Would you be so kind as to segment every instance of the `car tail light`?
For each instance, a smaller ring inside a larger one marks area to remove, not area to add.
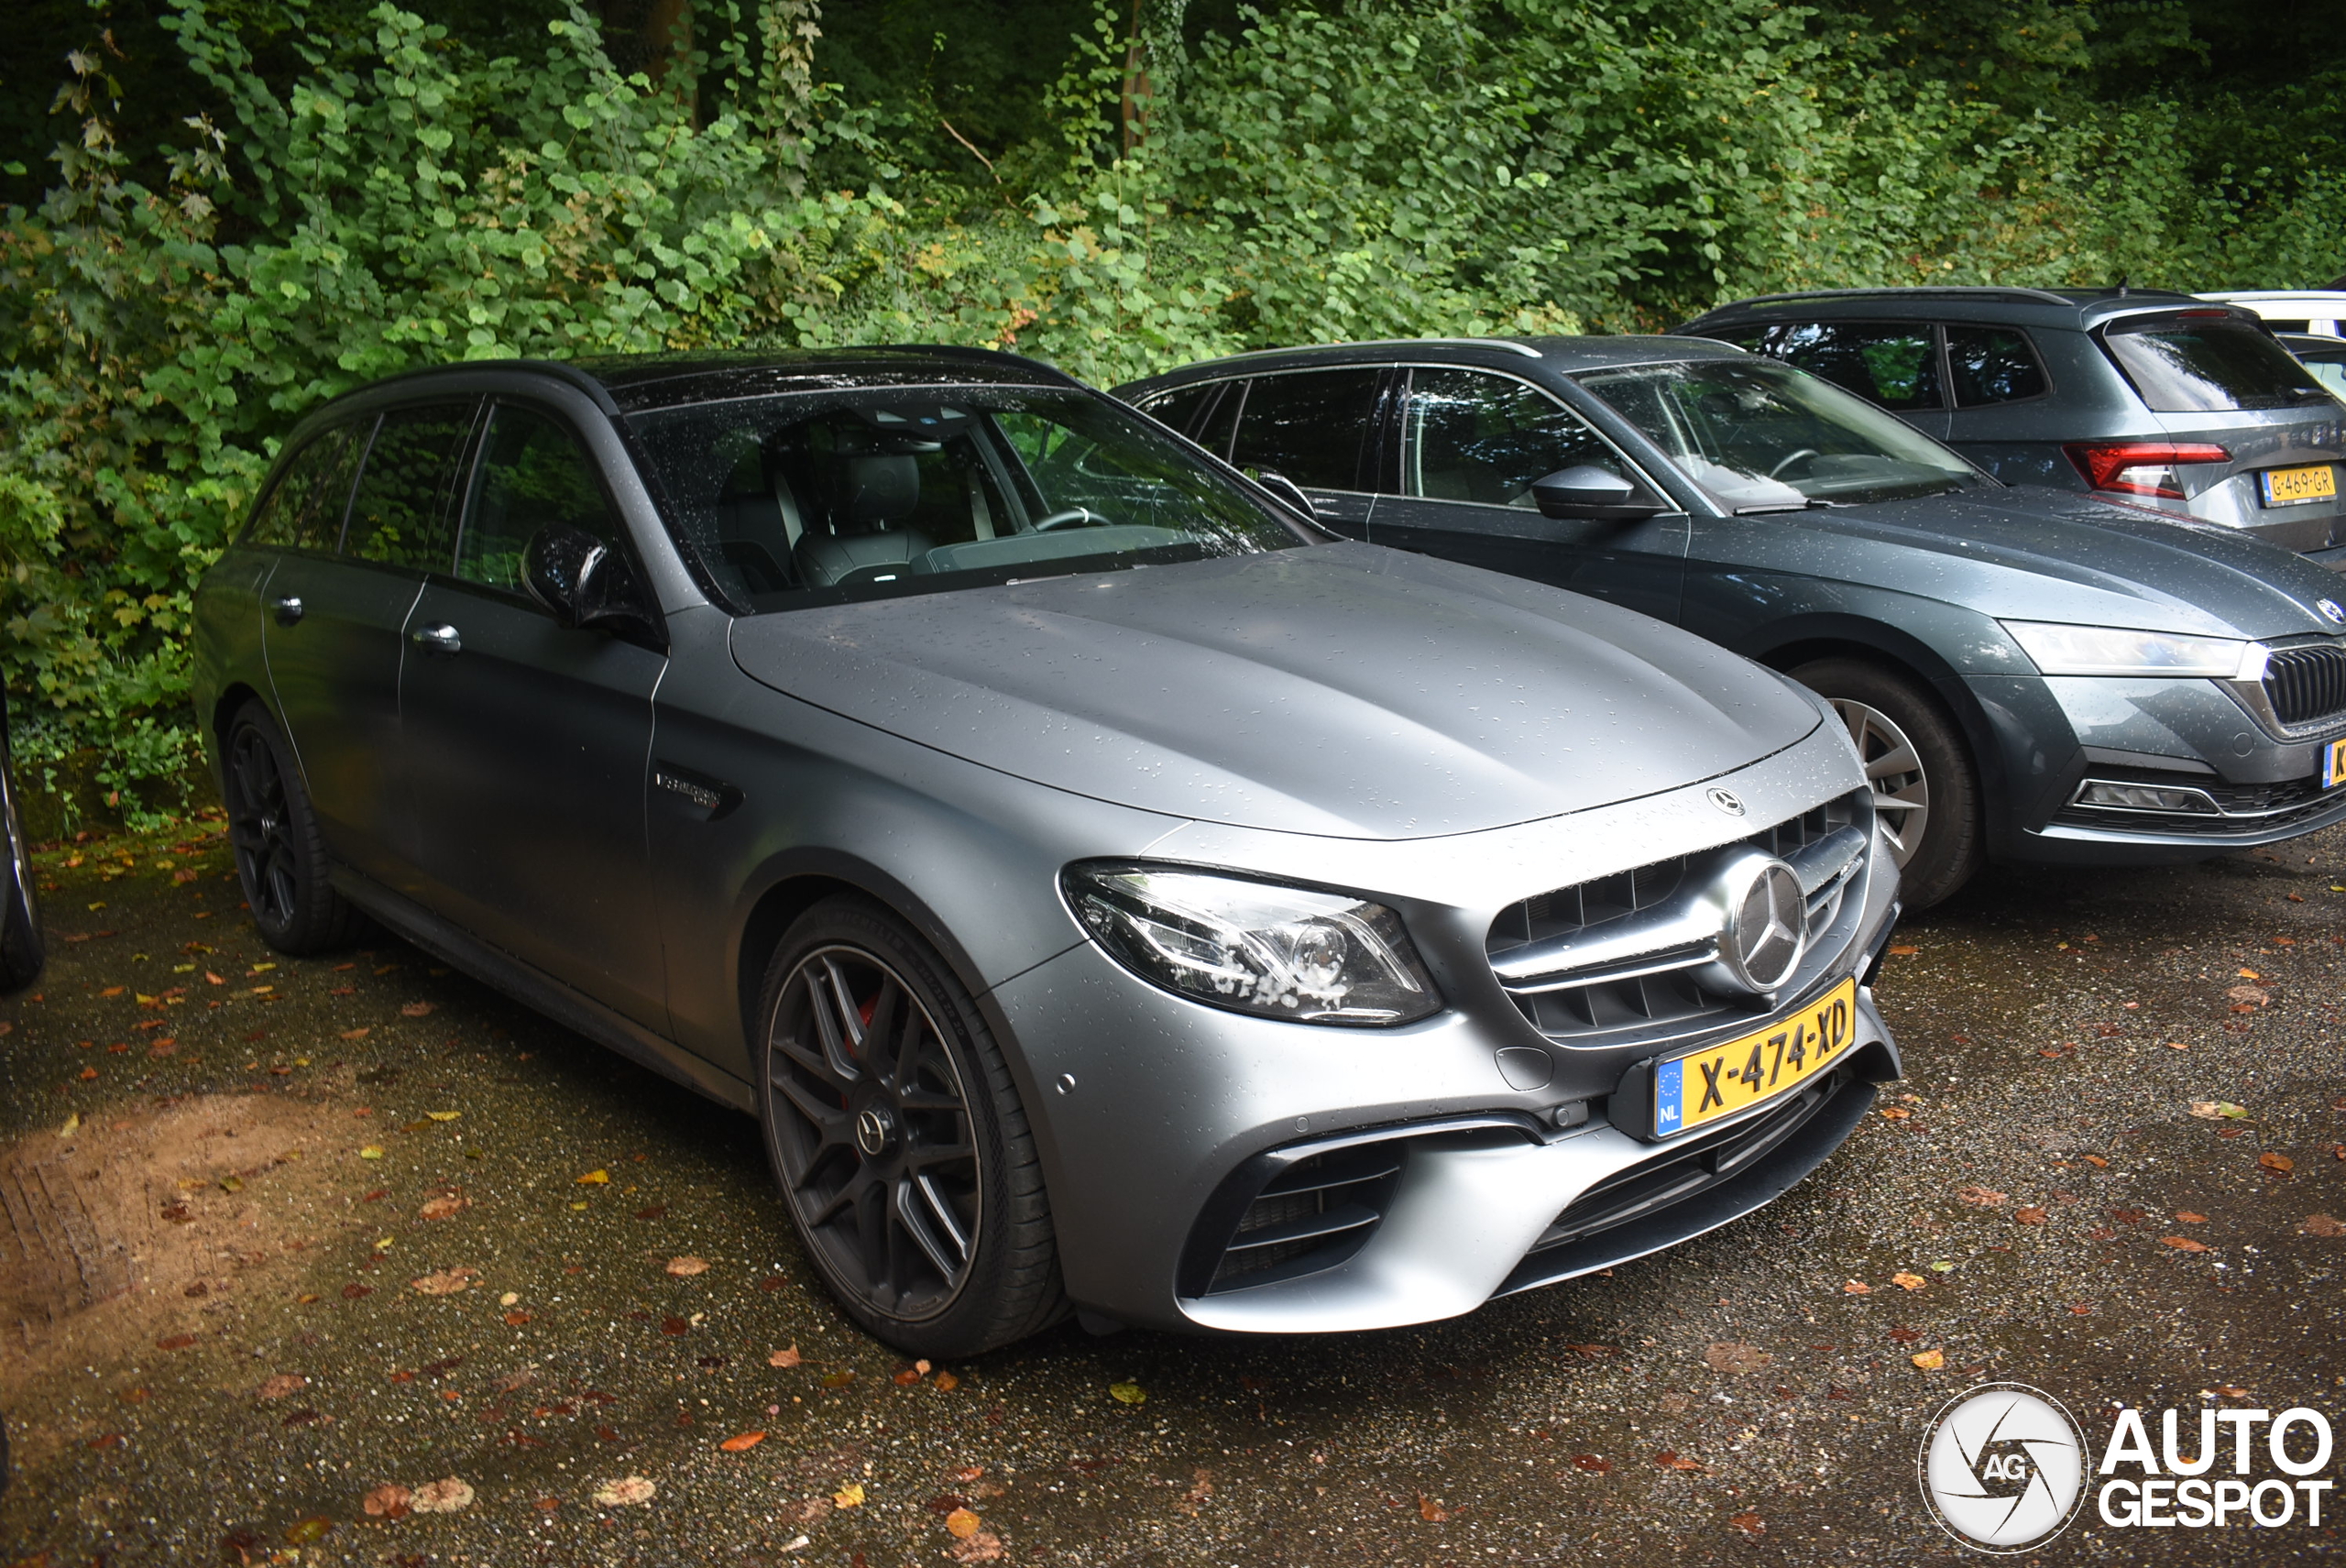
[[[2093,489],[2177,499],[2188,499],[2175,471],[2175,465],[2231,462],[2231,453],[2220,444],[2155,442],[2081,443],[2066,445],[2065,452]]]

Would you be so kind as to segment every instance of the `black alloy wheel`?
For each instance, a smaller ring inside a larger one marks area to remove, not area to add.
[[[330,886],[323,842],[307,793],[273,719],[257,700],[241,710],[230,727],[225,748],[225,793],[232,850],[245,896],[258,931],[272,948],[293,956],[325,951],[354,939],[364,918]]]
[[[968,994],[915,936],[885,912],[857,900],[834,899],[803,916],[776,951],[764,991],[761,1106],[769,1151],[801,1238],[835,1296],[870,1332],[906,1351],[937,1357],[968,1354],[1035,1332],[1061,1310],[1054,1252],[1033,1141],[1008,1074]]]

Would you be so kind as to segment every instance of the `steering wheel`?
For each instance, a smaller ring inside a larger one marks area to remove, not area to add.
[[[1815,448],[1802,448],[1783,458],[1770,470],[1767,477],[1773,479],[1792,465],[1804,459],[1814,459],[1823,455]]]
[[[1110,520],[1082,506],[1076,506],[1051,514],[1040,520],[1033,525],[1033,532],[1047,532],[1069,527],[1086,526],[1111,526]]]

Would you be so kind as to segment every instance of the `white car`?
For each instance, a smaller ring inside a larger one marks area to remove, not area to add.
[[[2346,279],[2339,279],[2330,290],[2213,292],[2199,294],[2199,298],[2232,304],[2253,312],[2275,333],[2308,334],[2330,337],[2346,336],[2346,290],[2335,286],[2346,283]]]

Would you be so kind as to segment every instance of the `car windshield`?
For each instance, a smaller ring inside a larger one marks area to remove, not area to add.
[[[630,421],[660,484],[675,541],[736,606],[753,615],[869,598],[954,590],[1038,577],[1178,563],[1302,545],[1306,535],[1152,422],[1093,395],[1069,389],[952,387],[743,399],[642,413]]]
[[[1735,512],[1793,510],[1814,504],[1847,504],[1924,496],[1985,484],[1985,477],[1964,459],[1868,401],[1813,376],[1770,360],[1736,358],[1699,360],[1590,371],[1575,378],[1652,439],[1723,508]]]
[[[2198,312],[2112,323],[2102,335],[2103,347],[2128,376],[2152,411],[2185,412],[2277,410],[2321,400],[2324,389],[2263,329],[2217,312],[2205,320]]]

